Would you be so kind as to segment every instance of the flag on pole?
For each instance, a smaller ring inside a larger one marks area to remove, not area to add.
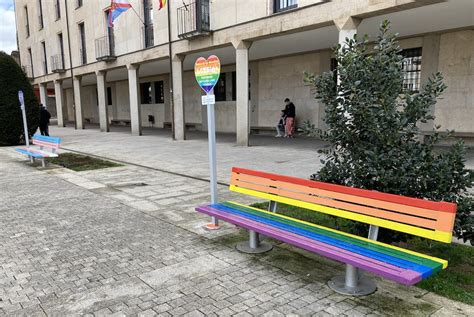
[[[131,8],[132,8],[131,4],[126,0],[112,0],[110,9],[109,14],[109,27],[113,27],[114,20],[117,19],[119,15]]]
[[[159,5],[158,7],[158,11],[162,9],[166,6],[167,0],[158,0]]]

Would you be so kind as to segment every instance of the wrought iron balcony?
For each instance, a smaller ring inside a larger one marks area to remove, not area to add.
[[[64,58],[63,54],[57,54],[50,57],[51,61],[51,71],[54,73],[64,73],[65,71],[64,62]]]
[[[28,79],[33,79],[34,77],[33,73],[33,69],[31,65],[22,65],[22,68]]]
[[[154,46],[154,29],[152,24],[150,24],[142,27],[142,31],[144,42],[143,41],[144,47],[145,48],[146,48]]]
[[[209,35],[211,31],[210,28],[210,11],[209,0],[196,0],[183,5],[177,9],[178,17],[178,37],[184,39],[189,39],[194,37],[203,36]]]
[[[96,60],[101,61],[112,61],[116,59],[114,45],[113,36],[104,36],[95,40],[95,44]]]

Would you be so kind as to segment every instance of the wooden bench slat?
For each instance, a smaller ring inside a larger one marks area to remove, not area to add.
[[[242,188],[231,185],[230,190],[244,194],[278,202],[324,213],[352,220],[374,225],[407,233],[430,239],[448,243],[452,241],[452,233],[435,230],[430,230],[391,221],[374,217],[355,213],[330,207],[315,204],[281,196],[256,191],[249,189]]]
[[[323,182],[307,180],[289,176],[280,175],[234,167],[231,171],[235,173],[246,174],[295,184],[337,192],[352,195],[379,200],[416,207],[452,213],[456,213],[456,204],[447,202],[437,202],[398,195],[385,193],[339,185],[324,183]]]
[[[369,198],[365,198],[358,196],[329,191],[311,187],[263,178],[245,174],[232,173],[231,184],[237,181],[240,181],[244,183],[263,185],[272,188],[280,188],[296,192],[301,192],[307,194],[316,195],[329,198],[356,204],[357,205],[361,205],[377,207],[381,209],[396,211],[396,212],[409,214],[425,218],[436,219],[436,211],[422,208],[387,202]],[[246,184],[242,184],[240,185],[245,188]]]
[[[333,247],[298,235],[244,218],[217,210],[209,206],[197,207],[198,211],[234,224],[244,228],[258,232],[265,235],[296,246],[309,251],[322,255],[331,259],[352,265],[406,285],[412,285],[418,282],[422,279],[422,275],[418,272],[404,269],[379,261],[338,248]]]
[[[332,199],[309,195],[308,193],[294,192],[283,189],[279,187],[267,187],[251,183],[242,182],[240,179],[232,180],[232,185],[242,188],[246,188],[277,195],[296,199],[321,205],[333,207],[344,210],[357,213],[368,215],[411,225],[416,224],[416,226],[431,229],[437,229],[437,223],[436,219],[427,219],[400,213],[397,213],[385,210],[359,205],[344,202]],[[432,217],[436,217],[436,214],[432,213]]]

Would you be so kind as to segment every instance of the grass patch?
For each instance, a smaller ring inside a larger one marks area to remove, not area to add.
[[[416,286],[453,300],[459,301],[470,305],[474,305],[474,247],[456,244],[447,244],[415,237],[406,242],[397,244],[398,246],[421,253],[447,260],[448,262],[448,268],[420,282]],[[321,213],[279,203],[278,208],[278,213],[294,218],[346,232],[350,232],[351,225],[352,221],[346,219],[333,217]],[[269,203],[256,203],[251,206],[267,210]]]
[[[118,167],[123,165],[116,163],[87,156],[73,153],[65,153],[60,155],[56,158],[48,158],[47,161],[52,164],[59,165],[72,170],[77,171],[82,171],[93,170],[112,167]]]

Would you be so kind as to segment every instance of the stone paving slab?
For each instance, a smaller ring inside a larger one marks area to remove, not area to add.
[[[343,265],[277,242],[273,251],[262,255],[248,255],[237,252],[234,248],[235,242],[244,240],[246,234],[227,224],[217,232],[204,231],[201,226],[209,221],[207,217],[194,212],[194,206],[209,201],[207,182],[134,166],[128,166],[77,173],[62,168],[42,170],[28,165],[9,148],[1,148],[0,153],[0,225],[0,315],[48,316],[79,315],[202,316],[252,316],[256,315],[275,316],[292,315],[313,316],[430,316],[474,315],[473,307],[445,299],[414,287],[408,288],[377,278],[378,292],[368,297],[354,298],[335,294],[326,285],[327,278],[343,272]],[[228,191],[226,186],[219,186],[219,197],[249,203],[253,201]],[[169,205],[162,202],[170,199],[176,200]],[[143,208],[148,203],[153,204],[153,208]],[[91,188],[90,183],[100,184]]]

